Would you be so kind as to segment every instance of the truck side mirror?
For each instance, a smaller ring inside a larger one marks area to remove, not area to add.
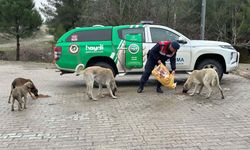
[[[187,43],[186,39],[182,38],[184,37],[178,37],[180,38],[176,41],[181,44],[186,44]]]

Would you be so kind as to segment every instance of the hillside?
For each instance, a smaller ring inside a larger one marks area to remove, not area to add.
[[[27,61],[38,61],[45,62],[52,61],[53,57],[53,53],[52,46],[53,36],[47,33],[48,30],[45,24],[40,27],[40,30],[35,33],[30,37],[28,38],[20,39],[20,60]],[[16,46],[16,42],[15,38],[8,35],[3,35],[5,34],[0,33],[0,60],[15,60],[16,52],[15,54]]]

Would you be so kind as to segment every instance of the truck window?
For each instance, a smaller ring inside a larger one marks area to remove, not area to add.
[[[105,29],[103,30],[88,30],[75,32],[70,35],[66,40],[68,42],[77,42],[94,41],[111,41],[112,33],[111,29]]]
[[[157,28],[150,28],[150,30],[153,44],[154,43],[156,43],[160,41],[174,41],[178,40],[179,36],[172,32],[165,29]]]
[[[126,28],[124,29],[120,29],[118,32],[119,38],[122,39],[126,40],[126,34],[142,34],[142,42],[145,42],[145,39],[144,28]]]

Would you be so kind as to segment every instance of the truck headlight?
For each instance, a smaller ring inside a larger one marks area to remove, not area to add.
[[[231,45],[219,45],[220,47],[226,49],[230,49],[235,50],[235,48]]]

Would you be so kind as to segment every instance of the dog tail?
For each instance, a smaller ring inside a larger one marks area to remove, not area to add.
[[[75,73],[77,77],[79,75],[84,73],[81,73],[84,71],[84,67],[82,66],[78,66],[77,68],[76,66]]]
[[[10,95],[9,96],[8,103],[10,103],[11,96],[14,88],[13,89],[13,85],[12,83],[11,88]]]

